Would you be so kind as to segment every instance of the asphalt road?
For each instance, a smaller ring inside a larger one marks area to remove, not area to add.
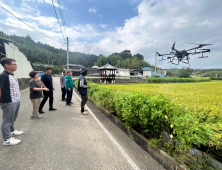
[[[165,169],[147,153],[143,150],[128,136],[117,127],[100,111],[90,103],[86,103],[89,108],[89,115],[82,115],[80,112],[80,101],[74,93],[73,100],[74,103],[71,107],[65,106],[65,102],[61,102],[61,92],[58,77],[54,79],[54,86],[56,90],[54,92],[54,107],[59,110],[51,112],[48,111],[49,107],[47,102],[43,110],[45,111],[43,119],[29,119],[32,112],[32,105],[29,96],[29,89],[21,91],[21,106],[18,118],[15,123],[15,129],[24,131],[23,135],[16,137],[21,140],[21,143],[14,146],[2,146],[3,141],[1,134],[0,136],[0,170],[27,170],[31,169],[36,170],[115,170],[134,170],[138,169],[149,170],[161,170]],[[0,110],[0,114],[2,115],[2,110]],[[0,117],[0,122],[3,120]]]

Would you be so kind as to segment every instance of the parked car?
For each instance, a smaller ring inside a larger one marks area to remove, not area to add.
[[[143,76],[142,73],[138,73],[138,76]]]
[[[100,74],[96,73],[91,73],[93,74],[89,74],[89,76],[100,76]]]

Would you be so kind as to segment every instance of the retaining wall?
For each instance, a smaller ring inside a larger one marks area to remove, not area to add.
[[[142,79],[134,78],[129,79],[131,78],[116,78],[115,82],[116,84],[120,84],[135,83],[145,83],[147,79],[146,79],[140,78]],[[91,81],[89,82],[100,84],[100,78],[96,78],[86,77],[86,80]],[[78,78],[74,78],[73,81],[76,81],[77,79]]]
[[[18,80],[20,89],[23,89],[28,87],[29,85],[29,81],[32,79],[30,78],[19,78],[21,79],[16,79]]]

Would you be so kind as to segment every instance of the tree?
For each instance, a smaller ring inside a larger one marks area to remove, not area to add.
[[[173,77],[174,75],[172,71],[167,71],[166,74],[166,76]]]
[[[130,50],[126,50],[122,51],[119,55],[123,58],[121,59],[132,58],[132,55]]]
[[[106,64],[107,64],[107,59],[104,55],[100,55],[97,61],[97,64],[96,65],[100,67]]]
[[[189,78],[190,76],[194,71],[193,69],[183,67],[183,69],[182,67],[179,71],[178,69],[178,73],[177,73],[179,77],[185,78]]]
[[[144,60],[144,56],[138,53],[132,57],[137,57],[138,59],[143,61]]]

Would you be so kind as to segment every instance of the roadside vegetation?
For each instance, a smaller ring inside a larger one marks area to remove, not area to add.
[[[186,165],[191,169],[213,169],[210,165],[210,161],[208,156],[205,156],[197,158],[193,157],[189,154],[188,149],[196,147],[204,149],[205,155],[209,155],[214,151],[222,152],[222,121],[220,99],[222,94],[222,90],[219,90],[222,84],[220,81],[211,81],[213,82],[195,83],[161,84],[152,84],[100,85],[92,83],[91,88],[88,92],[89,98],[97,103],[101,107],[111,111],[129,127],[134,129],[143,135],[156,146],[162,149],[172,156],[179,162]],[[169,134],[169,138],[166,142],[166,137],[164,134]]]

